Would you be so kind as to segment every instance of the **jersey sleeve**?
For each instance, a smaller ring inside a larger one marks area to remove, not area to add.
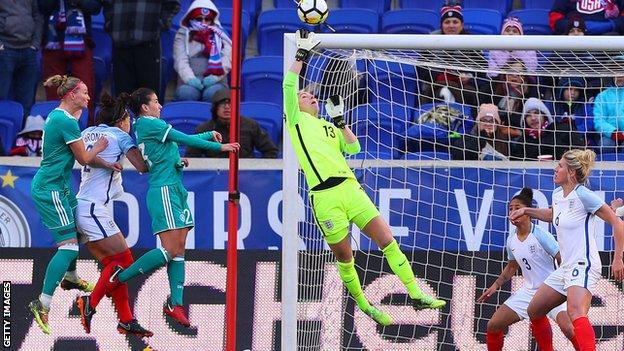
[[[299,107],[297,92],[298,79],[298,75],[294,72],[288,71],[284,79],[283,86],[284,111],[285,115],[286,123],[289,126],[294,126],[298,122],[299,112],[300,112]]]
[[[60,131],[62,137],[65,144],[70,144],[76,141],[81,140],[82,137],[78,123],[76,120],[72,120],[72,117],[66,118],[59,118],[59,123],[58,127]]]
[[[129,134],[119,129],[114,129],[113,133],[117,139],[118,145],[123,154],[126,154],[131,148],[136,147],[136,146]]]
[[[514,256],[508,241],[506,246],[506,250],[509,262],[510,261],[515,260],[515,256]]]
[[[553,235],[540,227],[536,225],[533,233],[537,240],[547,253],[553,257],[559,252],[559,246]]]
[[[604,204],[604,201],[597,195],[592,191],[588,189],[584,186],[580,186],[576,189],[577,195],[583,204],[584,207],[587,212],[593,214]]]

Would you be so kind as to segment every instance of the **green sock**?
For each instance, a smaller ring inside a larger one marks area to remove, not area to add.
[[[60,283],[64,276],[67,269],[72,261],[75,261],[78,256],[78,246],[76,244],[74,249],[67,249],[62,246],[58,249],[56,254],[51,259],[47,267],[44,279],[43,288],[42,292],[47,295],[52,296],[56,288]]]
[[[397,275],[405,286],[411,298],[415,299],[421,295],[422,291],[418,285],[411,267],[411,263],[400,249],[395,239],[390,244],[385,247],[382,251],[395,275]]]
[[[171,304],[174,306],[179,305],[179,306],[183,305],[183,294],[185,278],[185,263],[184,256],[176,256],[168,263],[167,270],[171,294]]]
[[[165,265],[170,259],[170,257],[166,250],[155,248],[144,254],[131,265],[120,273],[118,277],[120,282],[125,282],[134,277],[140,274],[144,274],[149,273],[156,269]]]
[[[349,292],[355,300],[359,308],[364,311],[368,309],[370,305],[363,292],[362,289],[357,272],[354,265],[354,260],[352,258],[351,262],[345,263],[338,261],[337,262],[338,271],[341,279],[347,288]]]

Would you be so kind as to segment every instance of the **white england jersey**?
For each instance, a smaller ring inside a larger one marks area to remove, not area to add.
[[[76,198],[92,202],[107,203],[111,200],[115,199],[123,194],[122,180],[120,172],[114,172],[110,169],[96,168],[86,166],[82,168],[81,177],[81,182],[79,191]],[[102,134],[108,139],[108,147],[97,155],[102,159],[111,163],[120,161],[131,148],[136,146],[129,134],[116,127],[111,127],[105,124],[100,125],[87,128],[81,133],[86,149],[90,150]]]
[[[508,237],[506,247],[508,259],[517,261],[521,269],[524,280],[523,286],[530,290],[535,291],[555,269],[553,257],[559,252],[559,246],[551,233],[532,223],[531,231],[523,242],[519,240],[516,232]]]
[[[565,270],[576,269],[585,271],[583,276],[587,277],[590,270],[600,272],[602,266],[596,243],[595,232],[595,212],[605,203],[593,192],[581,185],[577,185],[565,198],[561,187],[555,189],[552,196],[553,224],[556,229],[557,236],[562,258],[562,266]],[[577,276],[580,272],[573,273],[572,277]]]

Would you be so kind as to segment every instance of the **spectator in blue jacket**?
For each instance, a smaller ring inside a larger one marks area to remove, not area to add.
[[[594,121],[592,113],[591,102],[587,101],[586,94],[586,84],[584,79],[579,77],[563,77],[559,79],[556,96],[552,109],[557,123],[570,124],[571,128],[576,131],[585,135],[590,145],[598,145],[599,140],[595,140],[595,136],[593,132],[595,132]]]
[[[39,11],[37,0],[8,1],[4,0],[0,2],[0,100],[11,99],[20,103],[24,110],[25,116],[29,115],[30,110],[34,102],[38,73],[37,52],[40,48],[43,26],[43,18]],[[8,95],[12,90],[12,96]]]
[[[555,34],[568,34],[569,24],[572,15],[576,14],[582,17],[586,23],[586,35],[615,35],[624,33],[624,17],[622,16],[624,11],[624,0],[585,0],[581,1],[563,0],[555,0],[549,16],[549,25]]]
[[[624,139],[624,75],[614,77],[613,86],[609,87],[597,95],[594,104],[593,115],[594,113],[594,124],[596,131],[601,134],[601,145],[604,152],[616,152],[623,147]],[[619,58],[624,60],[624,56]]]

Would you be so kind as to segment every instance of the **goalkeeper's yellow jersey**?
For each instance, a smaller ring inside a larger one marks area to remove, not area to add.
[[[286,126],[299,162],[304,172],[310,190],[330,177],[352,178],[357,179],[345,160],[344,153],[355,154],[360,151],[359,140],[347,145],[345,141],[342,131],[329,122],[305,112],[300,111],[298,101],[298,75],[290,71],[286,75],[283,84],[284,103]]]

